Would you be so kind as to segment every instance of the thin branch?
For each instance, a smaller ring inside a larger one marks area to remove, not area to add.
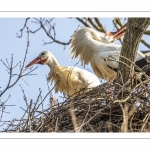
[[[97,30],[100,31],[100,28],[93,22],[91,18],[88,17],[88,20],[93,27]]]
[[[150,49],[150,46],[145,40],[141,39],[141,43],[143,44]]]
[[[147,30],[145,31],[144,32],[145,35],[150,35],[150,30]]]
[[[102,32],[106,33],[106,31],[102,24],[100,22],[98,18],[94,18],[95,21],[100,29],[98,29]]]
[[[29,17],[30,18],[26,18],[24,25],[22,29],[20,29],[20,33],[21,31],[20,35],[17,33],[16,33],[18,38],[21,38],[23,34],[23,30],[26,28],[28,20],[31,18]]]
[[[84,21],[83,20],[83,19],[77,17],[76,19],[84,25],[84,26],[89,27],[91,27]]]

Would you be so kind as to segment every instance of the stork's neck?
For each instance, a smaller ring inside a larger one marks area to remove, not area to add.
[[[54,70],[56,66],[60,66],[58,62],[54,56],[50,56],[52,57],[49,57],[47,61],[47,64],[50,68],[52,72]]]

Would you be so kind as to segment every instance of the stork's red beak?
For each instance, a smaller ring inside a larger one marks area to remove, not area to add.
[[[117,40],[123,36],[125,34],[126,24],[123,26],[122,25],[122,29],[121,27],[117,32],[109,32],[105,35],[109,36],[113,36],[113,38]]]
[[[36,58],[28,64],[25,68],[27,68],[33,65],[38,63],[39,64],[43,64],[42,59],[41,61],[40,57],[38,57]]]

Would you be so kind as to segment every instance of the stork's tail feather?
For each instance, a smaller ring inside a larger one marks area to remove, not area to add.
[[[149,76],[150,76],[150,56],[146,56],[146,57],[141,59],[137,61],[136,62],[135,64],[140,68]],[[139,72],[136,68],[135,71]]]

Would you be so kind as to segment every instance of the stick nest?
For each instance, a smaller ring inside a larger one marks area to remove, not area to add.
[[[28,113],[28,119],[21,119],[19,123],[16,124],[12,123],[12,126],[5,130],[5,132],[149,132],[150,130],[150,92],[149,88],[150,88],[149,80],[145,80],[144,82],[141,82],[133,86],[130,81],[123,85],[119,84],[119,82],[115,81],[111,83],[105,83],[97,87],[90,89],[87,93],[84,89],[72,96],[67,99],[62,103],[51,103],[51,107],[43,111],[32,111],[36,108],[30,108],[30,111]],[[51,99],[54,102],[52,96]],[[72,112],[74,115],[73,117]]]

